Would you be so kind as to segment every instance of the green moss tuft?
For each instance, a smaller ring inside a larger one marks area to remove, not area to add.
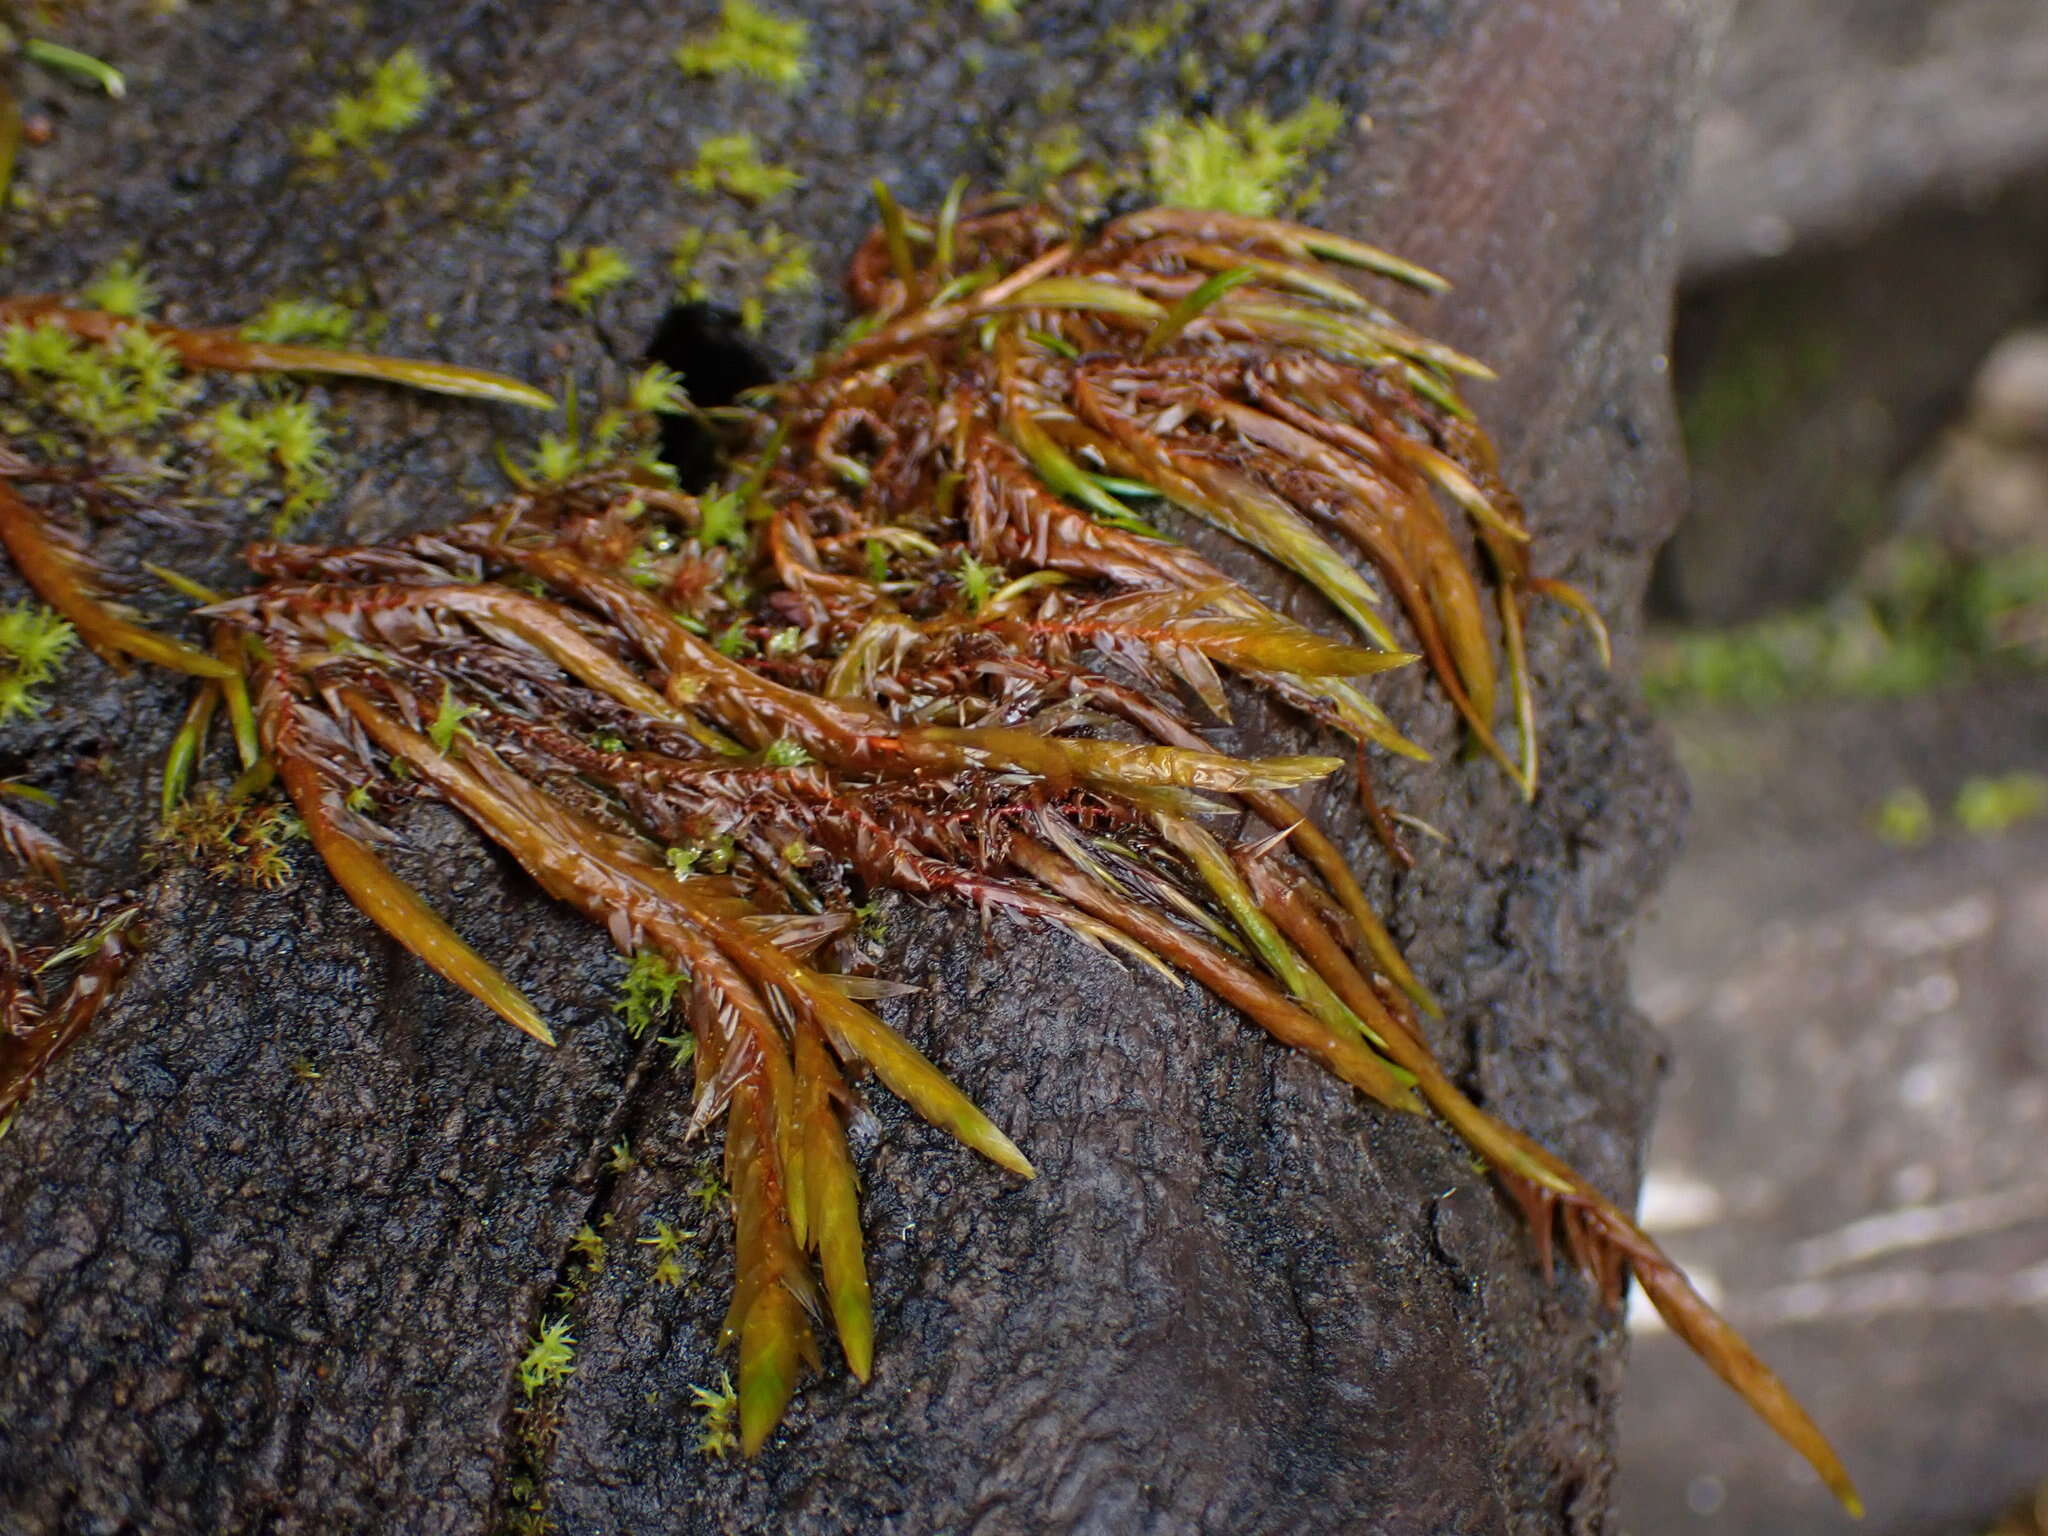
[[[243,491],[274,486],[280,496],[271,520],[272,532],[281,535],[335,494],[330,430],[318,406],[308,399],[289,399],[252,407],[240,402],[227,402],[215,408],[201,425],[200,434],[229,478],[230,489]]]
[[[1880,840],[1896,847],[1914,847],[1926,843],[1933,833],[1935,820],[1933,809],[1926,796],[1919,788],[1910,785],[1893,790],[1877,808],[1872,819],[1872,830]]]
[[[0,612],[0,723],[16,716],[38,716],[47,706],[47,700],[35,691],[50,680],[77,642],[76,631],[52,610],[27,601]]]
[[[691,168],[678,174],[679,183],[699,193],[723,191],[751,205],[762,204],[803,183],[801,175],[788,166],[762,161],[756,141],[750,133],[740,132],[710,137],[699,148],[697,158]]]
[[[1183,0],[1178,0],[1148,21],[1128,23],[1111,30],[1108,35],[1109,41],[1140,60],[1149,60],[1160,53],[1180,36],[1189,18],[1191,7]]]
[[[620,998],[614,1005],[630,1035],[637,1039],[652,1025],[670,1014],[684,976],[653,951],[637,952],[620,984]]]
[[[701,1426],[697,1449],[701,1454],[722,1459],[738,1451],[739,1441],[737,1433],[738,1395],[728,1373],[722,1372],[718,1388],[712,1389],[692,1385],[691,1390],[693,1403],[701,1415]]]
[[[81,297],[94,308],[128,318],[139,318],[154,309],[161,300],[145,268],[125,256],[109,264],[81,290]]]
[[[357,316],[347,306],[328,302],[290,298],[273,298],[259,314],[241,328],[241,334],[249,340],[270,343],[307,343],[338,347],[350,342],[357,328]]]
[[[1328,145],[1344,127],[1345,111],[1334,101],[1317,97],[1286,118],[1272,119],[1259,107],[1250,107],[1227,120],[1209,116],[1160,118],[1144,132],[1151,192],[1162,204],[1268,217],[1315,201],[1315,188],[1304,180],[1310,157]]]
[[[333,99],[323,125],[300,136],[298,150],[310,160],[332,160],[344,150],[363,150],[377,138],[399,133],[418,122],[439,90],[440,81],[416,49],[407,44],[371,70],[363,89]]]
[[[1969,834],[1982,837],[1998,835],[2021,823],[2048,816],[2048,775],[2027,771],[1992,777],[1972,777],[1961,787],[1953,811],[1957,822]]]
[[[55,321],[0,326],[0,364],[40,402],[96,440],[113,439],[156,424],[183,403],[189,393],[176,356],[167,345],[141,326],[124,327],[108,345],[78,340]]]
[[[803,82],[809,68],[805,55],[809,27],[803,20],[779,18],[744,0],[724,0],[718,25],[686,40],[674,53],[675,62],[687,74],[703,77],[731,74],[748,75],[791,89]]]
[[[559,280],[558,291],[563,299],[579,310],[587,311],[598,297],[630,280],[636,270],[631,262],[615,247],[599,245],[562,250],[558,258]]]
[[[518,1378],[525,1395],[530,1398],[545,1389],[558,1384],[573,1372],[575,1339],[569,1332],[569,1319],[563,1317],[545,1320],[518,1368]]]

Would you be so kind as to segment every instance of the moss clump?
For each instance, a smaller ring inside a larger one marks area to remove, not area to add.
[[[1894,548],[1862,589],[1822,607],[1782,615],[1732,629],[1667,636],[1654,648],[1645,669],[1644,688],[1653,703],[1666,707],[1702,703],[1764,707],[1802,697],[1898,697],[1994,670],[2039,666],[2048,659],[2039,643],[2026,638],[2048,611],[2048,551],[1983,560],[1958,557],[1929,544],[1908,541]]]
[[[757,236],[737,229],[690,229],[678,240],[669,267],[677,282],[678,296],[686,302],[703,302],[716,296],[737,305],[744,329],[755,334],[765,327],[768,303],[773,299],[814,289],[817,285],[813,248],[770,221]]]
[[[1880,840],[1896,847],[1917,847],[1928,841],[1935,830],[1935,815],[1927,796],[1917,787],[1908,785],[1895,790],[1879,805],[1872,818],[1872,830]]]
[[[518,1378],[525,1395],[530,1398],[566,1379],[573,1371],[575,1340],[571,1333],[569,1319],[563,1318],[545,1319],[518,1367]]]
[[[19,716],[39,715],[47,706],[47,701],[35,691],[50,680],[76,643],[75,629],[52,610],[30,601],[0,611],[0,722]]]
[[[271,299],[256,317],[242,326],[241,333],[247,340],[271,343],[304,343],[332,346],[343,346],[355,336],[358,326],[356,313],[345,305],[328,302],[283,297]]]
[[[440,87],[440,80],[416,49],[407,44],[372,69],[362,90],[334,97],[322,125],[303,134],[297,144],[302,155],[311,160],[333,160],[346,150],[363,150],[377,139],[400,132],[418,123]]]
[[[744,0],[724,0],[718,25],[686,40],[674,53],[675,62],[687,74],[703,77],[731,74],[746,74],[789,89],[801,84],[809,69],[805,55],[809,27],[803,20],[779,18]]]
[[[803,177],[789,166],[762,161],[755,138],[747,131],[710,137],[699,148],[695,163],[677,176],[680,184],[701,194],[722,191],[750,205],[762,204],[802,184]]]
[[[623,401],[608,405],[586,420],[577,409],[573,394],[564,407],[561,430],[541,433],[522,470],[501,455],[501,464],[520,485],[556,485],[586,471],[609,466],[628,467],[646,483],[673,484],[673,469],[660,458],[656,415],[685,413],[690,407],[676,373],[654,364],[629,380]]]
[[[1163,205],[1212,209],[1253,216],[1271,216],[1286,209],[1306,207],[1318,197],[1315,186],[1304,180],[1310,157],[1328,145],[1342,129],[1346,114],[1336,102],[1318,97],[1288,116],[1271,119],[1261,107],[1250,107],[1226,120],[1210,116],[1160,118],[1144,132],[1150,190]]]
[[[614,1005],[630,1035],[637,1039],[653,1024],[670,1015],[683,975],[653,951],[641,951],[635,955],[620,985],[620,998]]]
[[[155,426],[184,404],[190,395],[174,352],[141,326],[126,327],[107,345],[77,339],[56,321],[45,319],[32,323],[0,326],[0,363],[26,394],[93,440],[113,440]],[[10,430],[20,431],[21,423],[10,423]]]
[[[1985,837],[1998,835],[2021,823],[2048,816],[2048,775],[2027,771],[1992,777],[1972,777],[1962,786],[1955,801],[1954,816],[1959,826],[1971,835]]]
[[[722,1372],[717,1389],[691,1386],[692,1401],[702,1418],[697,1450],[701,1454],[722,1459],[740,1449],[736,1426],[739,1405],[737,1392],[728,1373]]]
[[[282,535],[335,493],[330,429],[319,407],[309,399],[279,400],[255,407],[239,401],[221,404],[203,421],[200,432],[235,491],[267,493],[276,501],[271,518],[272,532]]]
[[[127,318],[139,318],[155,308],[160,299],[146,269],[126,256],[111,263],[81,290],[81,297],[93,307]]]
[[[290,873],[283,848],[305,834],[299,818],[284,804],[237,797],[209,787],[177,806],[154,833],[150,850],[153,860],[188,863],[213,877],[255,888],[277,888]]]
[[[615,247],[601,245],[564,249],[558,256],[559,279],[556,292],[568,303],[579,310],[588,311],[597,298],[630,280],[635,270],[631,262]]]
[[[1149,60],[1160,53],[1181,35],[1190,15],[1190,6],[1183,0],[1179,0],[1149,20],[1129,23],[1111,30],[1108,35],[1109,41],[1140,60]]]

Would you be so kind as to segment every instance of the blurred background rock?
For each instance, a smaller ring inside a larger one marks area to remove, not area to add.
[[[2048,1479],[2048,0],[1749,0],[1737,5],[1701,133],[1672,359],[1694,473],[1693,502],[1655,583],[1660,629],[1645,670],[1693,780],[1690,850],[1640,935],[1637,1001],[1666,1035],[1670,1074],[1644,1193],[1647,1223],[1718,1297],[1836,1437],[1872,1508],[1863,1527],[1847,1520],[1655,1326],[1638,1325],[1624,1417],[1622,1528],[1634,1535],[1866,1531],[1872,1536],[1978,1536],[2043,1530]]]

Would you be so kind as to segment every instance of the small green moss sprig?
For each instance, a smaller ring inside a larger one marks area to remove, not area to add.
[[[455,699],[451,685],[445,683],[434,719],[428,723],[427,734],[435,749],[444,756],[455,752],[461,742],[474,739],[474,735],[465,723],[468,718],[478,713],[479,709]]]
[[[1159,54],[1183,32],[1190,17],[1191,7],[1183,0],[1177,1],[1146,21],[1127,23],[1108,32],[1108,41],[1140,60],[1148,60]]]
[[[78,340],[56,322],[45,319],[31,323],[0,326],[0,364],[34,402],[46,407],[91,439],[115,440],[157,425],[189,401],[192,391],[171,348],[141,327],[124,327],[109,344]]]
[[[1709,704],[1761,709],[1808,697],[1901,697],[1980,675],[2048,666],[2048,647],[2034,639],[2048,610],[2048,552],[2011,553],[1988,559],[1958,556],[1930,543],[1909,539],[1886,551],[1856,589],[1822,606],[1780,614],[1729,629],[1691,631],[1662,636],[1652,644],[1644,666],[1644,691],[1652,704],[1664,708]]]
[[[334,347],[343,346],[354,338],[358,329],[358,316],[349,307],[336,303],[285,297],[271,299],[256,317],[241,327],[243,337],[252,341],[272,343],[308,343]]]
[[[573,1373],[576,1341],[570,1331],[570,1321],[566,1316],[544,1320],[518,1368],[518,1379],[523,1392],[530,1399],[542,1391],[557,1385]]]
[[[676,281],[678,297],[685,302],[704,302],[716,296],[737,303],[743,329],[757,335],[765,323],[767,303],[779,297],[814,290],[818,284],[813,247],[770,221],[756,234],[729,228],[695,228],[680,237],[671,255],[670,270]]]
[[[692,408],[677,372],[652,363],[628,380],[622,400],[604,407],[586,422],[572,389],[565,398],[561,430],[541,433],[522,470],[501,452],[501,467],[521,486],[557,484],[590,470],[611,466],[630,467],[641,478],[656,483],[673,483],[673,469],[660,458],[656,416],[688,413]]]
[[[1960,788],[1952,811],[1958,825],[1973,837],[1997,836],[2020,824],[2048,816],[2048,775],[2029,770],[2002,775],[1973,777]]]
[[[742,131],[708,137],[699,147],[694,163],[675,177],[679,185],[699,193],[724,192],[750,205],[763,204],[803,184],[803,176],[790,166],[761,160],[759,145],[752,134]]]
[[[556,292],[562,300],[578,310],[588,312],[598,298],[631,280],[635,272],[634,264],[621,252],[608,244],[566,248],[559,253]]]
[[[1871,829],[1879,840],[1896,847],[1907,848],[1921,846],[1931,838],[1935,829],[1935,812],[1925,793],[1916,786],[1906,785],[1892,791],[1876,808],[1871,817]]]
[[[146,269],[127,255],[109,264],[80,290],[80,297],[92,307],[129,319],[140,318],[155,309],[161,299]]]
[[[631,1037],[638,1039],[657,1021],[668,1016],[674,1006],[679,988],[686,977],[652,951],[639,951],[634,957],[620,984],[620,996],[614,1007]]]
[[[17,716],[38,716],[47,706],[47,701],[37,690],[51,680],[78,640],[73,626],[44,605],[24,601],[0,612],[0,723]]]
[[[1997,837],[2020,825],[2048,817],[2048,774],[2024,770],[2000,775],[1980,775],[1967,778],[1958,790],[1948,815],[1955,828],[1975,838]],[[1869,819],[1872,832],[1882,841],[1899,848],[1916,848],[1929,842],[1940,829],[1940,817],[1924,791],[1910,783],[1893,790],[1876,806]]]
[[[689,413],[691,405],[680,374],[658,362],[650,364],[634,376],[628,385],[627,403],[629,410],[650,415]]]
[[[175,805],[151,838],[147,855],[152,862],[173,861],[192,865],[216,879],[231,881],[248,887],[271,889],[281,886],[290,873],[284,848],[306,835],[302,820],[284,803],[237,796],[211,786]]]
[[[722,1372],[716,1389],[693,1385],[690,1389],[693,1403],[700,1415],[700,1431],[696,1449],[701,1455],[723,1459],[739,1450],[739,1441],[737,1433],[738,1395],[728,1372]]]
[[[590,1273],[602,1272],[606,1253],[606,1240],[596,1229],[586,1222],[571,1239],[570,1248],[581,1258]]]
[[[1320,196],[1318,183],[1306,177],[1310,158],[1334,140],[1347,121],[1343,110],[1335,101],[1316,97],[1288,116],[1274,119],[1254,105],[1225,120],[1211,116],[1163,117],[1154,121],[1143,134],[1151,194],[1163,205],[1207,209],[1263,217],[1308,206]]]
[[[803,20],[781,18],[745,0],[723,0],[720,21],[713,27],[688,38],[675,50],[674,61],[687,74],[701,78],[741,73],[791,90],[801,84],[809,71],[806,56],[809,27]]]
[[[700,1208],[708,1215],[723,1207],[731,1198],[730,1190],[714,1164],[706,1163],[699,1168],[697,1177],[689,1192]]]
[[[278,502],[271,519],[272,533],[281,536],[336,493],[330,429],[321,408],[308,398],[276,400],[255,406],[239,401],[224,402],[203,419],[199,430],[233,491],[274,490]]]
[[[962,596],[969,613],[978,613],[988,602],[993,593],[997,568],[985,564],[974,557],[972,553],[964,553],[961,558],[960,575]]]
[[[639,1239],[640,1244],[652,1249],[656,1261],[652,1277],[655,1284],[670,1289],[679,1287],[683,1279],[683,1271],[679,1259],[682,1244],[696,1235],[693,1231],[678,1228],[665,1221],[657,1221],[654,1237]]]
[[[362,90],[334,97],[321,126],[302,133],[298,141],[299,152],[310,161],[333,161],[345,150],[364,150],[378,139],[402,132],[421,120],[442,82],[415,47],[406,44],[370,70]]]

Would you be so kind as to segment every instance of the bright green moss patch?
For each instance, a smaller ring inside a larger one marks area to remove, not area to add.
[[[111,263],[81,290],[82,299],[92,307],[127,318],[139,318],[156,307],[160,298],[145,269],[127,257],[122,257]]]
[[[248,340],[271,343],[304,343],[338,347],[350,342],[357,328],[357,316],[348,307],[340,304],[286,297],[272,299],[256,317],[241,327],[241,334]]]
[[[281,535],[335,494],[330,430],[320,408],[309,399],[291,399],[253,406],[237,400],[218,405],[199,425],[198,434],[207,443],[232,492],[263,495],[272,502],[272,531]]]
[[[1109,41],[1140,60],[1149,60],[1160,53],[1179,37],[1189,17],[1191,7],[1183,0],[1179,0],[1148,20],[1126,24],[1113,29],[1108,34]]]
[[[737,1431],[738,1395],[729,1374],[722,1372],[717,1389],[691,1386],[692,1401],[700,1416],[700,1432],[697,1448],[700,1454],[722,1459],[737,1452],[740,1447]]]
[[[564,1317],[544,1321],[518,1368],[519,1382],[526,1396],[530,1397],[565,1380],[573,1371],[575,1340],[571,1334],[569,1320]]]
[[[748,75],[790,89],[800,84],[807,72],[806,50],[809,26],[802,20],[780,18],[744,0],[724,0],[719,24],[686,40],[675,52],[675,61],[686,74],[702,77],[730,74]]]
[[[696,161],[688,170],[678,173],[678,183],[702,194],[721,190],[751,205],[766,202],[803,183],[801,175],[789,166],[762,161],[757,143],[749,132],[713,136],[700,145]]]
[[[1313,203],[1318,193],[1307,175],[1310,157],[1332,142],[1345,125],[1345,112],[1336,102],[1318,97],[1288,116],[1273,120],[1261,107],[1249,107],[1227,120],[1209,116],[1160,118],[1144,134],[1150,191],[1161,204],[1267,217]]]
[[[1964,783],[1954,804],[1954,818],[1963,830],[1975,836],[1994,836],[2022,823],[2048,816],[2048,775],[2028,771],[1992,777],[1973,777]]]
[[[0,363],[24,392],[92,438],[113,439],[155,425],[185,402],[189,394],[172,350],[141,327],[124,328],[110,345],[78,340],[57,322],[44,320],[33,324],[0,326]]]
[[[637,953],[620,985],[620,999],[614,1006],[630,1035],[637,1039],[653,1024],[672,1011],[683,976],[652,950]]]
[[[113,513],[136,499],[195,510],[224,500],[238,509],[268,513],[273,533],[283,534],[335,494],[335,455],[329,421],[318,405],[284,381],[210,380],[186,372],[171,346],[144,324],[123,326],[104,342],[80,338],[53,320],[0,326],[0,431],[51,461],[86,466],[118,461],[127,496],[105,500],[103,510]],[[286,301],[271,305],[247,330],[263,340],[338,340],[353,318],[338,306]],[[147,274],[127,261],[110,266],[81,298],[131,318],[155,302]]]
[[[558,256],[559,290],[562,297],[575,308],[587,311],[597,298],[630,280],[635,270],[631,262],[614,247],[600,245],[567,249]]]
[[[362,150],[379,138],[402,132],[420,120],[439,88],[440,81],[416,49],[407,44],[371,70],[363,89],[335,97],[321,126],[303,133],[297,146],[309,160],[331,160],[346,150]]]
[[[681,299],[689,303],[718,298],[737,306],[745,330],[757,334],[765,324],[769,300],[812,290],[817,286],[813,248],[770,221],[758,235],[735,229],[692,229],[678,240],[669,265]]]
[[[1897,847],[1916,847],[1928,841],[1935,829],[1935,813],[1925,794],[1917,787],[1908,785],[1895,790],[1877,807],[1872,819],[1872,830],[1880,840]]]
[[[1704,703],[1765,707],[1798,698],[1906,695],[1991,670],[2041,666],[2048,658],[2024,638],[2048,612],[2048,551],[2004,555],[1992,560],[1959,559],[1926,544],[1901,544],[1866,588],[1827,605],[1724,630],[1669,636],[1653,646],[1645,668],[1644,687],[1652,702],[1663,706]]]
[[[51,679],[75,645],[77,636],[72,626],[47,607],[25,601],[0,612],[0,722],[19,716],[40,715],[48,703],[36,690]]]

